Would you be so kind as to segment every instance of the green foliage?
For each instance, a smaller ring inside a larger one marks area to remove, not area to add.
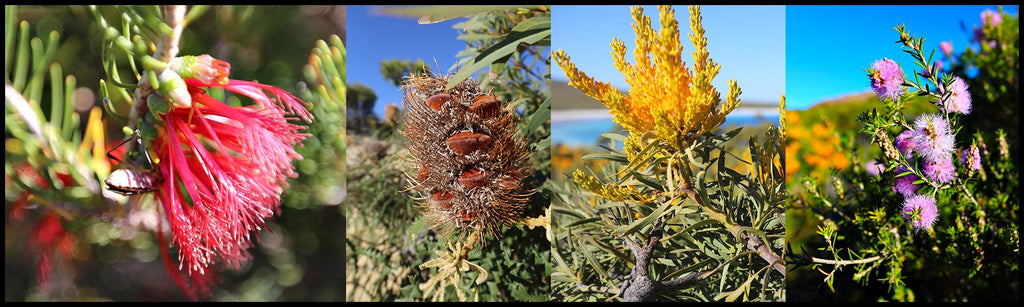
[[[981,148],[1009,148],[1002,129],[993,129],[992,123],[981,123],[973,118],[992,117],[981,89],[975,84],[1007,82],[988,78],[1004,74],[1005,65],[977,66],[979,72],[974,78],[960,75],[969,85],[974,108],[969,116],[942,112],[941,101],[949,97],[939,88],[948,88],[953,75],[936,73],[934,60],[922,50],[924,39],[911,36],[899,25],[900,42],[917,66],[914,77],[904,84],[911,90],[904,98],[883,101],[883,108],[865,111],[858,119],[862,124],[859,137],[880,145],[864,158],[857,153],[857,148],[867,145],[845,136],[839,152],[849,152],[854,167],[841,171],[833,171],[830,181],[802,179],[803,189],[789,201],[792,230],[786,239],[794,245],[789,256],[794,267],[787,282],[790,289],[808,289],[789,292],[800,299],[929,301],[936,300],[1019,300],[1018,272],[1019,240],[1016,224],[1019,200],[1017,193],[1007,193],[1018,189],[1017,171],[1010,155],[986,150],[981,156],[981,170],[971,170],[959,161],[961,150],[974,144]],[[897,134],[910,129],[915,118],[906,106],[911,97],[922,97],[937,106],[938,115],[949,121],[950,130],[956,137],[956,177],[948,182],[938,182],[924,175],[922,168],[905,154],[894,149]],[[938,218],[932,227],[915,231],[903,212],[904,196],[893,191],[895,178],[912,174],[919,177],[917,194],[932,197],[938,209]],[[866,160],[876,160],[886,169],[877,175],[870,175],[864,167]],[[817,237],[805,235],[812,226],[818,229]],[[820,288],[822,273],[827,290]],[[1000,42],[999,46],[1016,45]]]
[[[630,272],[638,257],[630,252],[630,245],[647,244],[649,233],[664,232],[650,257],[649,273],[652,280],[665,282],[692,274],[699,274],[699,280],[689,286],[660,293],[660,299],[676,301],[775,301],[784,300],[781,266],[780,262],[766,260],[755,250],[747,248],[753,237],[767,245],[769,254],[778,255],[782,248],[783,224],[782,203],[786,192],[778,162],[781,145],[777,128],[770,127],[760,139],[752,137],[749,142],[752,161],[740,160],[727,149],[741,128],[724,133],[710,133],[701,137],[684,152],[663,155],[653,154],[670,146],[658,139],[647,139],[645,149],[635,149],[642,158],[628,162],[626,152],[612,148],[606,153],[588,155],[583,158],[609,161],[598,170],[590,170],[609,185],[639,184],[639,194],[654,196],[652,201],[611,201],[570,183],[558,188],[552,210],[555,217],[552,222],[555,235],[553,261],[556,265],[553,280],[552,301],[602,301],[623,299],[624,288],[631,280]],[[753,163],[748,174],[741,174],[728,165]],[[610,139],[624,141],[624,136],[605,134]],[[617,180],[615,174],[630,174]]]
[[[432,299],[433,295],[421,288],[437,271],[418,266],[436,257],[435,251],[448,251],[448,243],[459,239],[440,237],[429,230],[408,192],[394,193],[397,187],[406,187],[404,170],[413,169],[401,135],[375,132],[370,136],[357,134],[350,130],[348,189],[350,194],[346,200],[345,213],[349,224],[347,228],[348,246],[346,258],[347,301],[416,301]],[[547,301],[550,281],[549,246],[545,230],[540,228],[514,227],[503,230],[499,239],[480,243],[468,253],[466,261],[479,265],[489,273],[485,283],[475,284],[476,273],[469,273],[461,278],[457,286],[441,289],[444,301],[461,300],[456,292],[462,292],[468,300],[485,301]],[[550,162],[549,93],[546,82],[549,69],[547,50],[549,44],[545,41],[543,45],[523,45],[521,49],[531,49],[522,53],[512,50],[516,55],[492,66],[488,76],[480,78],[481,87],[520,109],[520,129],[527,137],[533,151],[531,158],[535,172],[527,182],[537,190],[526,207],[523,217],[536,217],[544,214],[550,199]],[[493,33],[489,38],[467,40],[467,50],[483,53],[493,49],[519,23],[530,18],[550,14],[547,7],[511,9],[503,7],[430,7],[388,8],[388,12],[422,16],[421,22],[466,17],[467,21],[454,26],[464,33]],[[414,71],[419,64],[399,61],[384,61],[382,69],[386,79],[401,80],[393,74],[399,71],[403,74]],[[468,76],[477,72],[462,64],[461,72]],[[468,51],[454,56],[466,59]],[[531,59],[524,63],[520,56]]]
[[[974,31],[981,31],[984,42],[974,43],[962,53],[945,56],[951,73],[964,79],[970,88],[973,105],[973,112],[963,118],[967,125],[978,128],[985,138],[991,139],[995,138],[994,130],[1003,129],[1007,132],[1011,152],[1016,152],[1019,147],[1019,107],[1020,103],[1019,72],[1019,15],[1011,15],[1002,11],[1001,6],[999,13],[1002,17],[1002,22],[996,26],[988,25],[974,26]],[[977,77],[966,78],[971,70],[977,70]],[[978,35],[973,32],[966,35]],[[960,140],[967,141],[966,137]]]
[[[375,121],[372,111],[377,100],[377,95],[372,89],[359,83],[355,83],[350,85],[346,95],[347,111],[347,116],[348,122],[346,128],[350,131],[361,133],[371,131],[377,126],[371,126],[370,123]]]
[[[385,60],[381,62],[381,73],[389,83],[397,87],[402,86],[404,77],[415,74],[429,73],[431,71],[428,65],[420,59],[415,60],[417,61],[392,59],[390,60]]]

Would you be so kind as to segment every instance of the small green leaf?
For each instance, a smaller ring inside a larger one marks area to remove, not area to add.
[[[551,101],[550,97],[540,105],[535,113],[531,116],[529,124],[527,128],[527,132],[533,132],[545,122],[550,118],[550,105]]]

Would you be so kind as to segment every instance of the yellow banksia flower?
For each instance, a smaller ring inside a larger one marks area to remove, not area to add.
[[[639,191],[635,186],[629,185],[612,185],[604,183],[592,176],[586,175],[582,170],[578,169],[573,172],[574,181],[578,183],[579,185],[605,199],[612,201],[630,201],[642,203],[648,203],[654,201],[655,196],[646,196]]]
[[[679,150],[685,149],[693,139],[700,135],[717,129],[725,121],[725,116],[740,104],[739,96],[741,92],[734,79],[729,82],[729,89],[724,106],[720,94],[711,83],[721,67],[709,57],[705,32],[702,26],[699,7],[691,6],[689,10],[692,34],[688,35],[695,49],[692,53],[694,61],[692,72],[682,60],[679,26],[671,6],[659,6],[660,31],[655,31],[651,24],[651,19],[643,14],[643,9],[639,6],[631,8],[634,22],[633,29],[637,36],[633,64],[626,62],[626,45],[616,37],[611,44],[614,64],[624,76],[630,87],[628,96],[611,87],[610,83],[598,81],[579,70],[563,50],[556,50],[554,54],[555,60],[565,72],[570,81],[569,85],[581,90],[585,94],[602,102],[609,108],[615,122],[629,131],[631,135],[638,135],[654,130],[659,138]]]

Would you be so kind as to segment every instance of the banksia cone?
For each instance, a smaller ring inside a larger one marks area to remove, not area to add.
[[[420,207],[431,227],[447,235],[453,231],[470,228],[483,233],[497,236],[501,225],[510,226],[517,220],[534,190],[526,187],[523,180],[533,172],[528,162],[529,154],[525,140],[517,132],[517,118],[514,108],[502,105],[496,97],[479,89],[474,81],[467,80],[446,91],[447,76],[418,75],[409,77],[403,86],[404,99],[403,104],[404,111],[402,133],[409,141],[408,149],[418,168],[409,172],[409,188],[419,193],[422,200]]]

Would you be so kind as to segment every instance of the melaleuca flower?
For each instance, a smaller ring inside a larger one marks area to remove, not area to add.
[[[1002,15],[1001,14],[990,9],[986,9],[986,10],[982,12],[980,16],[982,24],[985,25],[997,26],[1001,23],[1002,19]]]
[[[948,155],[942,158],[934,160],[929,160],[925,161],[924,170],[924,174],[933,181],[943,184],[947,183],[953,180],[955,176],[955,169],[953,165],[951,156]]]
[[[866,172],[871,176],[875,177],[879,176],[881,172],[885,171],[885,165],[874,160],[873,160],[871,161],[870,161],[865,164]]]
[[[872,88],[879,99],[888,99],[894,101],[904,94],[904,89],[902,86],[904,80],[902,70],[898,64],[891,59],[883,58],[882,60],[878,60],[871,65],[871,69],[868,70]]]
[[[952,153],[954,146],[954,137],[949,129],[947,120],[941,116],[934,114],[925,114],[918,117],[914,123],[915,131],[914,141],[919,145],[917,149],[920,154],[928,161],[934,161],[946,158]]]
[[[966,165],[969,169],[974,170],[980,170],[981,166],[981,162],[979,149],[976,145],[972,145],[969,149],[964,149],[961,155],[961,164]]]
[[[902,210],[904,218],[911,222],[915,230],[919,230],[929,228],[935,223],[938,214],[934,199],[928,196],[920,195],[915,195],[906,199]]]
[[[291,161],[302,158],[294,149],[307,135],[300,132],[304,127],[289,123],[289,115],[295,115],[307,122],[311,122],[311,116],[300,99],[278,88],[254,82],[231,80],[221,83],[217,76],[212,84],[199,79],[184,79],[191,101],[189,106],[174,105],[165,113],[155,111],[153,115],[162,120],[157,137],[151,144],[159,159],[156,170],[163,181],[156,193],[171,229],[171,243],[178,247],[178,269],[187,273],[205,295],[212,276],[208,270],[214,265],[237,268],[250,257],[247,250],[266,221],[279,211],[281,194],[288,185],[286,180],[296,176]],[[254,100],[254,105],[236,107],[225,104],[206,94],[205,88],[222,88]]]
[[[893,188],[894,192],[901,194],[905,197],[909,197],[915,194],[919,187],[918,185],[914,184],[914,182],[920,179],[918,176],[912,173],[899,177],[895,178],[894,184]],[[896,174],[900,174],[908,172],[909,170],[903,166],[899,166],[896,171]]]
[[[947,56],[953,55],[952,54],[953,50],[952,43],[948,41],[942,41],[939,46],[942,52]]]
[[[908,130],[903,132],[897,136],[896,144],[899,151],[901,153],[908,159],[909,159],[919,146],[915,138],[916,134],[915,130]]]
[[[955,77],[947,89],[944,85],[940,86],[941,92],[945,95],[947,92],[949,96],[941,101],[943,109],[946,113],[951,113],[955,112],[963,114],[970,114],[972,105],[970,93],[968,91],[968,86],[960,77]]]

